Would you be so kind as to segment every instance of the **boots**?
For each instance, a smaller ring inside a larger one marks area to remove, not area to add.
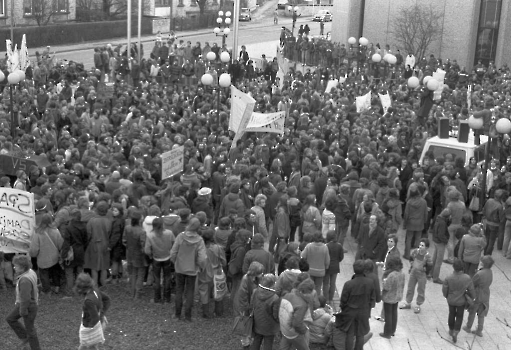
[[[483,328],[482,326],[478,326],[477,329],[472,331],[472,333],[480,337],[484,337],[483,336],[482,332]]]
[[[214,304],[214,312],[216,317],[221,317],[223,316],[224,308],[224,304],[223,300],[219,300],[221,301],[215,301]]]
[[[454,344],[455,343],[457,342],[457,336],[459,333],[459,331],[454,330],[452,334],[452,338]]]
[[[211,312],[210,309],[210,305],[209,303],[207,304],[202,304],[202,317],[206,319],[208,319],[212,318]]]

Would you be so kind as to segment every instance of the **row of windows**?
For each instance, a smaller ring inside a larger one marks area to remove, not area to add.
[[[33,15],[41,11],[41,6],[45,6],[49,8],[44,10],[47,12],[50,7],[53,12],[68,12],[68,0],[23,0],[23,11],[24,15]],[[10,0],[0,0],[0,16],[4,16],[9,15],[7,5],[10,5]],[[16,0],[14,1],[20,1]]]

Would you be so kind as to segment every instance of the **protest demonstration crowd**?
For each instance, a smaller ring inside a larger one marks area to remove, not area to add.
[[[6,86],[0,113],[0,154],[21,158],[42,157],[49,163],[44,167],[32,166],[0,177],[1,190],[28,191],[34,196],[35,229],[24,246],[28,255],[1,252],[0,289],[16,285],[16,306],[6,319],[26,349],[40,349],[35,323],[39,299],[55,295],[83,298],[83,314],[80,329],[80,349],[95,348],[104,341],[105,316],[111,303],[105,285],[126,283],[133,300],[145,299],[144,285],[155,289],[149,301],[158,304],[177,321],[192,322],[192,308],[205,318],[233,316],[233,331],[246,349],[272,349],[276,340],[280,349],[308,349],[311,343],[327,344],[337,349],[361,349],[370,337],[371,309],[381,302],[381,313],[371,315],[382,322],[380,337],[391,339],[397,330],[398,308],[419,314],[426,297],[426,280],[439,284],[449,306],[449,333],[455,343],[461,329],[483,337],[483,324],[488,311],[495,253],[511,259],[511,158],[509,136],[495,137],[491,166],[484,171],[474,158],[468,162],[452,153],[437,155],[430,153],[419,163],[425,141],[438,133],[439,118],[448,118],[451,131],[474,112],[492,108],[497,117],[508,118],[511,107],[511,87],[508,83],[509,68],[478,64],[469,73],[454,60],[395,55],[395,65],[371,60],[374,54],[393,54],[388,46],[370,45],[361,57],[341,43],[309,38],[303,29],[295,39],[284,28],[278,57],[268,62],[263,55],[256,66],[245,47],[226,64],[219,59],[226,47],[187,43],[179,39],[157,40],[148,59],[139,60],[136,44],[128,52],[109,45],[95,51],[92,71],[77,62],[58,61],[46,51],[39,54],[10,99]],[[251,131],[240,124],[253,113],[282,119],[282,125],[267,126],[272,132]],[[343,255],[354,254],[353,279],[342,282],[342,290],[335,289]],[[440,68],[445,74],[445,83],[437,96],[422,81]],[[222,73],[230,73],[231,89],[203,84],[206,71],[216,78]],[[235,95],[254,102],[236,115],[232,113]],[[484,203],[480,198],[483,171],[487,172]],[[403,260],[410,260],[409,274],[403,271]],[[356,251],[347,250],[347,240],[353,240]],[[410,79],[415,77],[422,84],[411,87]],[[360,96],[369,96],[365,103],[355,103]],[[214,52],[216,60],[205,60],[209,52]],[[448,270],[447,277],[440,280],[440,270]],[[398,251],[398,241],[405,242],[404,251]],[[15,118],[10,118],[9,104],[13,105]],[[462,328],[465,308],[469,318]]]

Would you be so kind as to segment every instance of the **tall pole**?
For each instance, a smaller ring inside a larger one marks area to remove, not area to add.
[[[173,28],[173,0],[170,0],[169,6],[170,4],[169,13],[169,35],[172,32]]]
[[[142,13],[142,0],[138,0],[138,61],[140,64],[141,60],[141,45],[142,47],[141,38],[141,33]]]
[[[131,17],[132,5],[131,0],[127,0],[127,58],[131,69]]]
[[[238,34],[239,24],[240,4],[240,0],[234,0],[233,19],[233,49],[232,58],[233,60],[238,58]]]
[[[10,37],[11,43],[14,43],[13,33],[14,21],[14,7],[13,0],[11,0],[10,5],[11,14],[10,25]]]
[[[11,122],[11,135],[14,143],[15,135],[15,126],[14,119],[15,121],[14,111],[13,106],[14,108],[13,95],[13,84],[9,84],[10,96],[10,104]]]

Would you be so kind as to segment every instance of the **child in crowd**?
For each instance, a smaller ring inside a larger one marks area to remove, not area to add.
[[[420,240],[419,247],[413,250],[410,256],[411,266],[406,296],[406,300],[400,307],[400,309],[411,309],[411,303],[413,299],[416,285],[417,285],[417,291],[416,308],[415,306],[414,311],[417,315],[421,310],[420,306],[425,302],[425,289],[427,280],[427,276],[432,268],[433,264],[431,255],[429,253],[428,249],[430,245],[429,241],[426,237]]]

